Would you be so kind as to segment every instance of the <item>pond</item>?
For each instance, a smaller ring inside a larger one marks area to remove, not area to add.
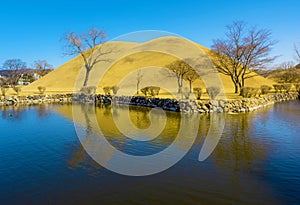
[[[297,204],[300,200],[300,101],[291,101],[270,106],[249,113],[229,114],[223,116],[226,122],[220,138],[215,148],[209,156],[203,161],[198,160],[200,150],[205,142],[205,137],[209,130],[212,115],[200,114],[198,133],[190,149],[184,140],[169,155],[170,159],[179,152],[187,147],[188,151],[179,161],[169,168],[148,176],[129,176],[116,173],[104,165],[100,165],[88,154],[73,122],[74,113],[71,105],[51,105],[8,107],[1,107],[0,112],[0,154],[1,158],[0,169],[0,204],[159,204],[290,204]],[[98,106],[90,108],[83,108],[87,114],[91,108],[95,113],[98,126],[109,143],[118,150],[128,154],[142,157],[161,152],[170,146],[175,139],[180,127],[180,122],[184,116],[179,113],[167,112],[163,115],[167,118],[163,130],[156,139],[141,142],[124,136],[114,122],[124,112],[129,110],[129,119],[137,129],[145,129],[151,127],[151,123],[155,122],[159,125],[163,123],[161,111],[153,112],[149,115],[150,108],[134,107],[122,107]],[[89,119],[81,115],[82,122],[77,122],[87,133],[93,133],[94,125],[86,128],[83,122]],[[100,157],[108,162],[114,157],[112,153],[106,155],[102,153]],[[157,164],[153,162],[147,166],[157,168]],[[128,128],[126,132],[130,134],[132,130]],[[158,128],[151,131],[157,132]]]

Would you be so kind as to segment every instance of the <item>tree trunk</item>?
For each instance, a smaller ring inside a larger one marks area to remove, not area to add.
[[[177,78],[178,82],[178,93],[182,93],[182,81],[180,77]]]
[[[88,81],[89,77],[90,69],[86,69],[86,73],[84,82],[83,87],[87,86]]]
[[[139,94],[139,86],[140,82],[137,82],[136,88],[137,90],[137,94]]]
[[[242,83],[238,83],[239,88],[240,92],[239,95],[242,96],[243,94],[243,90],[244,86],[242,86]]]
[[[238,83],[233,76],[230,76],[232,81],[234,85],[234,93],[238,93],[239,92],[238,87]]]
[[[189,81],[190,94],[191,92],[192,94],[192,81]]]
[[[235,91],[235,93],[238,93],[239,91],[238,83],[234,83]]]
[[[242,79],[241,84],[241,88],[243,88],[245,84],[245,80],[243,76]]]
[[[178,88],[178,93],[182,93],[182,89],[180,85]]]

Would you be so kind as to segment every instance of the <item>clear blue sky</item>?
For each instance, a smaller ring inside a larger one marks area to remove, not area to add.
[[[276,62],[294,60],[293,43],[300,43],[300,25],[299,16],[300,0],[253,0],[249,1],[237,0],[199,0],[169,1],[165,0],[133,1],[126,0],[110,1],[93,0],[77,1],[50,0],[26,1],[9,0],[0,2],[0,25],[1,29],[0,36],[0,66],[7,59],[20,58],[30,66],[34,60],[45,59],[56,67],[71,59],[62,55],[63,44],[60,40],[62,34],[68,31],[82,32],[92,27],[97,27],[106,31],[110,39],[129,32],[144,30],[162,30],[175,33],[204,45],[210,47],[213,39],[222,37],[225,31],[225,26],[236,20],[242,20],[252,25],[272,30],[273,38],[279,41],[273,51],[273,55],[281,55]]]

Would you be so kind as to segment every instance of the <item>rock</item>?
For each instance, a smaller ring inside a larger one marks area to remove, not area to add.
[[[209,103],[214,107],[218,107],[219,106],[219,102],[217,100],[213,100]]]
[[[246,109],[245,108],[241,108],[240,111],[241,112],[246,112]]]
[[[219,101],[219,105],[221,108],[225,108],[226,104],[227,104],[225,100],[221,100]]]
[[[205,103],[205,107],[209,110],[212,108],[211,104],[207,103],[206,105]]]
[[[222,107],[218,107],[217,110],[218,113],[223,113],[224,111]]]

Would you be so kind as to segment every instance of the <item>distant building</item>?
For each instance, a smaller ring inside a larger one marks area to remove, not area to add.
[[[18,85],[22,86],[27,85],[31,83],[27,81],[21,78],[20,78],[17,83],[17,85]]]
[[[37,80],[41,78],[43,76],[41,76],[35,72],[34,71],[33,76],[34,80]]]
[[[4,76],[0,75],[0,80],[5,80],[7,78]]]
[[[40,71],[35,69],[27,68],[26,68],[18,71],[18,74],[21,75],[21,76],[18,82],[16,83],[19,85],[27,85],[31,83],[36,80],[40,79],[42,77],[39,73]],[[9,70],[0,70],[0,79],[6,79],[9,75]],[[43,71],[44,74],[42,75],[45,75],[52,71],[54,69],[47,69]]]
[[[34,77],[34,73],[23,73],[18,81],[17,84],[22,86],[23,85],[27,85],[31,83],[36,80]]]

